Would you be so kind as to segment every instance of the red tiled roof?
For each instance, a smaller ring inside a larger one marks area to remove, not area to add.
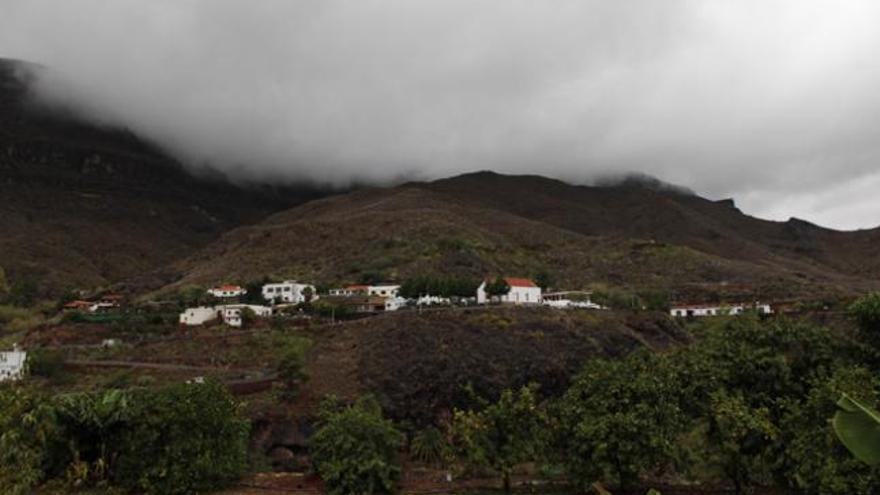
[[[243,289],[240,286],[236,285],[225,284],[217,287],[214,287],[213,290],[228,291],[235,291]]]
[[[65,304],[64,307],[70,308],[74,308],[87,306],[91,306],[93,303],[87,301],[81,300],[74,300],[76,301],[72,301]]]
[[[505,282],[511,287],[521,287],[536,288],[538,287],[532,280],[523,278],[504,278]]]

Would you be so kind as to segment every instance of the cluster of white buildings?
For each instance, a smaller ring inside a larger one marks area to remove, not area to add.
[[[713,316],[740,315],[748,311],[753,311],[761,315],[768,315],[773,313],[771,305],[764,303],[757,302],[753,303],[715,304],[703,304],[681,305],[674,306],[670,308],[670,315],[676,317],[704,317]]]
[[[20,380],[24,375],[27,353],[14,346],[12,351],[0,352],[0,382]]]
[[[374,285],[351,285],[341,288],[329,289],[328,294],[332,296],[353,296],[357,295],[395,298],[399,295],[400,285],[388,283],[382,283]]]
[[[262,318],[268,318],[272,316],[273,312],[273,308],[267,306],[243,304],[225,304],[227,305],[208,306],[204,306],[186,309],[179,317],[179,321],[181,325],[192,326],[198,326],[203,325],[217,321],[220,321],[229,326],[236,327],[241,327],[243,323],[242,315],[244,310],[248,309],[253,312],[255,316]]]
[[[246,307],[258,318],[270,318],[274,313],[275,308],[286,307],[321,299],[315,285],[288,280],[275,283],[268,283],[262,286],[261,293],[264,300],[268,302],[269,306],[231,302],[219,305],[188,308],[179,315],[180,325],[197,326],[218,322],[234,327],[242,327],[242,314]],[[408,303],[406,299],[398,297],[400,286],[396,284],[384,283],[373,285],[353,285],[329,290],[327,298],[340,301],[359,312],[397,311]],[[231,299],[236,301],[247,294],[247,290],[237,285],[224,284],[208,289],[208,294],[219,299]]]
[[[331,304],[347,307],[355,313],[370,313],[396,311],[409,305],[424,306],[451,305],[452,301],[448,297],[426,294],[412,300],[400,297],[400,284],[387,283],[352,285],[329,289],[325,295],[318,295],[315,285],[288,280],[281,282],[264,284],[261,289],[262,296],[269,306],[246,304],[235,302],[220,305],[189,308],[180,314],[180,324],[190,326],[204,325],[216,321],[236,328],[242,325],[242,311],[247,307],[259,318],[267,318],[273,315],[274,309],[322,299]],[[482,282],[477,289],[475,298],[465,298],[480,304],[496,303],[519,305],[542,305],[555,308],[605,309],[590,301],[588,292],[578,291],[559,292],[543,295],[540,287],[531,279],[509,277],[503,279],[509,288],[507,293],[491,297],[486,291],[487,281]],[[217,299],[236,299],[248,294],[245,289],[236,285],[221,285],[208,289],[208,293]]]

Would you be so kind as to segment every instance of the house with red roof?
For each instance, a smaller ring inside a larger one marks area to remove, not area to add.
[[[237,285],[228,284],[225,284],[210,288],[207,292],[211,295],[218,298],[225,298],[240,297],[247,293],[247,290]]]
[[[477,300],[478,304],[485,304],[491,301],[495,301],[506,304],[541,304],[542,300],[542,290],[532,279],[523,278],[505,277],[504,280],[509,287],[509,291],[505,294],[499,296],[491,297],[487,294],[486,289],[487,284],[492,282],[483,281],[477,289]]]

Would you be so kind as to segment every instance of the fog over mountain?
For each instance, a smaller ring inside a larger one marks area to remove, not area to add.
[[[99,122],[125,126],[158,143],[191,165],[209,164],[243,180],[305,179],[343,184],[356,180],[391,182],[403,177],[429,179],[474,170],[543,174],[581,183],[637,171],[715,198],[733,197],[747,213],[780,220],[795,216],[838,229],[880,225],[880,138],[880,65],[876,61],[880,4],[871,1],[789,0],[596,1],[454,0],[319,0],[242,2],[229,0],[4,0],[0,17],[0,55],[44,64],[36,88],[40,98],[68,106]]]

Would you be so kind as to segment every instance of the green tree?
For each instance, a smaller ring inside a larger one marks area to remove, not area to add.
[[[55,411],[50,405],[50,397],[35,387],[19,384],[0,384],[0,485],[9,495],[23,495],[31,493],[36,486],[45,479],[51,466],[51,448],[59,448]]]
[[[585,488],[595,481],[608,481],[626,487],[632,484],[642,471],[672,464],[678,458],[676,443],[684,428],[685,419],[680,406],[681,401],[673,368],[664,356],[639,353],[620,360],[593,360],[589,362],[557,405],[554,416],[558,425],[555,441],[555,449],[571,478]]]
[[[58,377],[64,368],[65,361],[65,357],[63,353],[59,351],[38,348],[28,352],[27,363],[28,372],[32,375],[50,379]]]
[[[723,392],[718,392],[712,396],[709,438],[714,462],[718,465],[733,483],[735,493],[740,494],[749,483],[756,481],[767,481],[770,475],[768,454],[772,445],[778,434],[778,430],[770,418],[770,411],[766,408],[752,408],[741,395],[729,395]]]
[[[611,288],[595,290],[592,295],[592,301],[603,306],[613,309],[626,310],[637,310],[641,308],[641,304],[639,298],[633,293],[621,289]]]
[[[311,286],[305,286],[302,291],[302,295],[305,303],[310,303],[314,296],[314,291]]]
[[[367,495],[393,492],[401,471],[398,463],[397,454],[403,436],[394,427],[391,421],[383,418],[381,409],[374,400],[363,398],[352,405],[340,408],[322,408],[317,431],[310,441],[310,452],[315,470],[325,483],[326,488],[331,495]]]
[[[868,404],[877,404],[880,400],[880,380],[869,370],[859,367],[840,368],[831,378],[817,381],[802,404],[792,407],[783,422],[781,443],[785,446],[784,457],[786,477],[790,485],[801,493],[837,495],[868,495],[880,492],[880,467],[869,465],[853,457],[837,437],[828,419],[838,410],[837,402],[842,393]],[[861,432],[857,438],[867,438]]]
[[[474,297],[480,281],[464,277],[446,277],[429,275],[427,276],[420,276],[407,279],[402,283],[399,293],[401,297],[410,298],[415,298],[426,295],[431,295],[443,297]]]
[[[486,294],[491,298],[494,297],[499,297],[508,294],[510,290],[510,286],[502,277],[498,277],[493,281],[487,283],[485,289]]]
[[[294,337],[286,340],[282,353],[277,370],[282,387],[280,396],[282,400],[289,401],[293,401],[298,395],[302,384],[309,378],[305,370],[305,358],[306,352],[312,343],[307,339]]]
[[[410,447],[410,454],[416,459],[426,464],[435,465],[442,463],[447,458],[448,448],[447,441],[442,432],[436,426],[430,426],[414,434]]]
[[[777,423],[785,412],[783,406],[789,401],[799,401],[803,399],[816,379],[827,377],[835,368],[847,362],[851,352],[825,329],[809,322],[784,319],[762,321],[755,315],[741,315],[709,323],[701,332],[701,339],[694,348],[682,352],[675,361],[686,364],[687,372],[680,379],[690,399],[689,410],[707,417],[710,396],[714,391],[723,390],[742,396],[752,408],[769,408],[772,420]]]
[[[246,292],[242,298],[242,301],[247,304],[263,305],[267,302],[263,296],[262,289],[263,286],[271,282],[270,277],[265,277],[247,282],[244,287]]]
[[[112,389],[98,393],[82,393],[63,395],[57,399],[55,408],[58,424],[62,437],[66,439],[69,450],[65,463],[67,467],[65,475],[69,483],[76,487],[91,485],[107,482],[111,477],[119,454],[118,447],[123,444],[123,436],[131,425],[132,419],[131,399],[128,392],[116,389]]]
[[[488,468],[501,475],[505,492],[510,492],[511,476],[514,467],[518,464],[536,459],[541,453],[543,445],[543,430],[546,424],[545,416],[538,406],[535,394],[536,386],[527,386],[516,392],[505,390],[497,402],[493,404],[483,403],[483,408],[477,411],[471,410],[467,411],[455,410],[452,425],[453,446],[457,455],[469,470]]]
[[[554,283],[552,275],[546,271],[542,271],[534,276],[535,283],[543,290],[546,290]]]
[[[120,485],[128,489],[147,493],[180,494],[211,491],[224,487],[237,480],[246,472],[249,422],[243,415],[242,405],[235,400],[225,386],[217,382],[209,381],[202,384],[177,384],[157,391],[139,390],[132,396],[133,420],[120,450],[115,478]]]
[[[32,278],[21,278],[13,282],[10,287],[6,298],[8,303],[15,306],[27,308],[32,306],[36,303],[39,296],[37,284]]]
[[[214,297],[207,293],[206,289],[203,286],[190,285],[180,288],[176,295],[176,299],[179,307],[184,308],[203,305],[207,304],[213,301]]]
[[[880,350],[880,290],[863,296],[856,300],[849,308],[850,314],[854,317],[858,324],[862,336],[865,341],[876,349]]]
[[[249,328],[256,322],[257,318],[256,313],[249,307],[243,307],[240,312],[241,316],[241,322],[242,328]]]

